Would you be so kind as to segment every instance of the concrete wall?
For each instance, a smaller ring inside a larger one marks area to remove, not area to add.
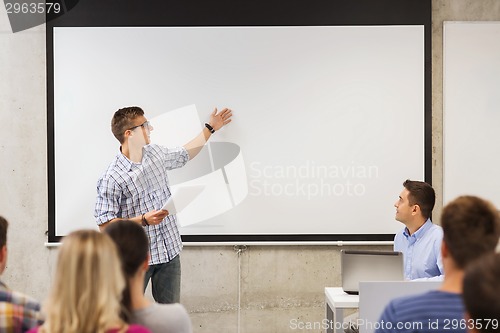
[[[290,321],[297,320],[306,323],[319,323],[324,317],[324,286],[339,286],[339,246],[250,246],[240,255],[231,247],[186,247],[181,257],[183,266],[182,301],[190,312],[195,332],[321,332],[321,329],[294,330]],[[2,279],[10,286],[42,300],[47,296],[56,259],[57,249],[44,248],[47,226],[47,170],[46,151],[45,28],[41,26],[23,32],[12,34],[5,9],[0,10],[0,213],[11,222],[9,233],[9,263]],[[442,185],[442,27],[444,20],[500,20],[500,0],[433,0],[432,62],[433,146],[433,182],[439,199],[433,216],[436,221],[440,218]],[[84,130],[74,135],[86,135]],[[388,202],[388,209],[392,209],[392,202]],[[383,250],[389,247],[376,247]]]

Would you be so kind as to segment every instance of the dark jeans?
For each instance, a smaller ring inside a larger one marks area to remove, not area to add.
[[[165,304],[176,303],[180,303],[180,293],[181,271],[180,254],[167,263],[154,265],[150,265],[148,270],[145,275],[144,286],[144,290],[145,290],[151,277],[152,285],[152,295],[156,302]]]

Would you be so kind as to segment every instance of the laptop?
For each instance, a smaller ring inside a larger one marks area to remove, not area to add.
[[[341,271],[342,287],[344,291],[349,294],[359,294],[359,281],[404,281],[404,270],[403,255],[401,252],[385,251],[367,251],[345,250],[341,250]]]

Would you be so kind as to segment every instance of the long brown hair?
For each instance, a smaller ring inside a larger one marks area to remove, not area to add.
[[[110,224],[105,230],[105,231],[116,244],[122,263],[122,269],[127,281],[126,283],[126,287],[123,292],[122,303],[124,307],[121,317],[128,321],[132,309],[130,293],[130,289],[128,280],[136,274],[141,266],[148,257],[149,249],[149,241],[143,227],[132,221],[128,220],[121,220]]]

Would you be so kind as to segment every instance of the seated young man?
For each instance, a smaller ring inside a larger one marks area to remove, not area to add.
[[[404,271],[405,279],[409,280],[424,279],[442,279],[443,267],[440,249],[443,236],[442,228],[432,223],[430,216],[435,204],[435,191],[429,184],[419,181],[406,180],[403,184],[404,188],[394,206],[396,207],[396,214],[395,219],[406,226],[396,234],[394,241],[394,251],[402,252],[404,257]]]
[[[404,259],[404,275],[406,280],[442,280],[443,268],[440,248],[443,236],[442,228],[432,223],[430,216],[435,204],[435,191],[429,184],[421,181],[406,180],[403,184],[403,189],[394,205],[396,208],[396,214],[395,219],[405,225],[403,229],[395,235],[394,244],[394,251],[402,252]],[[355,333],[359,332],[359,328],[356,323],[358,319],[358,312],[345,318],[346,328],[344,333]]]

